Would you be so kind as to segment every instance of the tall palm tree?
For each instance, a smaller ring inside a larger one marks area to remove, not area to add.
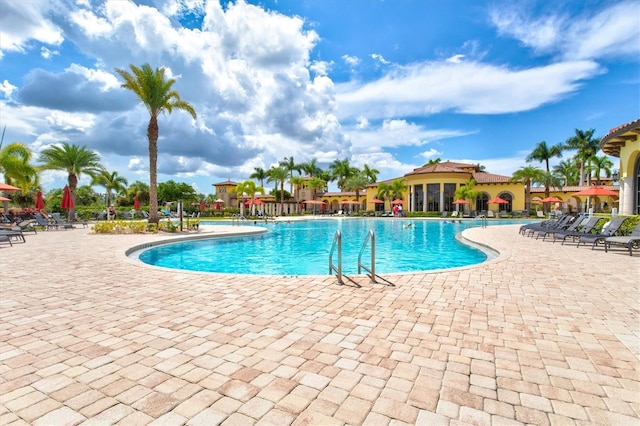
[[[33,153],[26,145],[16,142],[10,143],[3,148],[0,141],[0,172],[3,176],[5,183],[20,187],[23,193],[28,193],[30,189],[38,184],[38,169],[30,163]]]
[[[106,202],[107,206],[111,206],[111,192],[114,191],[116,195],[126,192],[128,181],[124,176],[119,176],[117,171],[110,173],[106,170],[103,170],[93,177],[91,185],[101,186],[105,188],[106,192]]]
[[[360,170],[350,165],[349,159],[340,160],[336,159],[329,165],[329,169],[331,176],[332,180],[336,180],[337,184],[341,191],[344,191],[344,185],[346,180],[358,172]]]
[[[574,158],[580,163],[580,170],[579,185],[584,187],[585,179],[585,171],[591,162],[592,157],[594,157],[598,151],[600,142],[600,138],[593,138],[593,135],[596,129],[590,129],[586,131],[575,129],[575,135],[567,139],[565,143],[564,149],[575,150],[577,151]],[[589,175],[588,182],[590,185],[590,173]]]
[[[321,168],[317,165],[317,160],[316,158],[312,158],[309,162],[303,163],[299,165],[302,171],[303,171],[309,176],[318,176],[323,172]]]
[[[545,141],[540,141],[536,146],[532,152],[526,157],[526,161],[529,162],[536,161],[545,163],[545,171],[550,172],[549,160],[554,157],[562,157],[562,145],[558,144],[549,147]]]
[[[283,212],[284,190],[284,184],[288,176],[288,170],[283,167],[272,167],[269,171],[269,176],[267,182],[275,182],[276,184],[280,183],[280,214],[284,213]]]
[[[149,223],[159,223],[157,192],[157,164],[159,128],[158,123],[158,116],[162,113],[170,113],[175,109],[187,111],[194,119],[198,118],[192,105],[181,99],[179,93],[172,89],[175,79],[165,79],[164,68],[157,68],[153,70],[149,64],[144,64],[140,68],[130,64],[131,73],[122,69],[115,69],[115,72],[121,76],[125,82],[120,86],[132,91],[146,107],[150,115],[147,131],[149,156],[149,171],[150,175],[149,194],[150,214]]]
[[[82,174],[86,174],[92,177],[103,171],[98,154],[84,146],[72,145],[65,143],[59,146],[55,145],[51,146],[42,150],[39,157],[38,161],[42,163],[41,170],[62,170],[68,173],[68,183],[74,207],[69,209],[68,216],[69,222],[75,220],[75,195],[78,182]]]
[[[268,177],[266,172],[263,168],[259,167],[255,167],[254,169],[254,173],[253,173],[249,176],[251,179],[255,179],[259,180],[261,188],[262,187],[264,187],[264,180]]]
[[[283,161],[282,159],[279,163],[279,166],[284,167],[287,171],[289,174],[289,178],[293,178],[293,173],[294,171],[298,171],[298,173],[301,169],[300,165],[298,165],[295,161],[293,156],[290,157],[285,157]],[[293,193],[293,184],[290,184],[290,192]]]
[[[368,164],[364,164],[363,167],[362,172],[366,177],[368,179],[368,183],[375,183],[377,180],[377,175],[381,172],[375,168],[371,168]]]
[[[536,167],[530,166],[525,166],[515,171],[510,179],[510,182],[524,182],[525,188],[525,208],[528,212],[531,207],[531,189],[532,183],[542,183],[543,177],[544,172],[540,169]]]

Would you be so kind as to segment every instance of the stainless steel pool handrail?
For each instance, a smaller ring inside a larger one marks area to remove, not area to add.
[[[330,252],[329,259],[329,273],[331,276],[335,270],[339,285],[340,284],[343,284],[342,273],[342,240],[341,231],[337,230],[334,236],[334,238]],[[333,256],[334,250],[337,245],[338,251],[338,263],[336,268],[333,262]]]
[[[370,230],[367,235],[361,248],[358,258],[358,274],[360,274],[362,269],[366,270],[370,275],[371,281],[376,284],[375,265],[375,234],[373,230]],[[371,244],[371,267],[367,268],[362,262],[362,256],[366,247],[368,242],[372,243]]]

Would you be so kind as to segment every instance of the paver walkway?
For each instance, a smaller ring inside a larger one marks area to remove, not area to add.
[[[125,258],[125,248],[161,237],[92,235],[88,229],[49,231],[27,236],[27,243],[0,249],[0,424],[68,425],[83,424],[226,425],[459,424],[638,424],[640,420],[640,329],[639,308],[640,256],[631,257],[623,251],[613,253],[533,240],[519,235],[517,226],[468,229],[464,236],[501,251],[499,257],[482,265],[443,272],[386,276],[396,287],[369,283],[366,277],[356,278],[363,287],[337,286],[334,277],[261,277],[170,271],[149,267]]]

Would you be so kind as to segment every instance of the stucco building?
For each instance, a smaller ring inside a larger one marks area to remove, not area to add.
[[[619,185],[620,189],[619,206],[619,213],[623,215],[636,215],[640,214],[640,119],[635,120],[612,129],[605,137],[601,139],[600,148],[608,155],[619,158]]]

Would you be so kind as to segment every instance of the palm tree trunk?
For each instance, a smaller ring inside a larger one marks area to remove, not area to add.
[[[157,143],[159,131],[157,117],[152,114],[149,122],[147,135],[149,143],[149,168],[150,174],[149,197],[149,216],[148,223],[159,223],[158,209],[157,190]]]
[[[284,212],[283,209],[284,185],[284,181],[285,180],[281,181],[280,202],[280,213],[282,216]]]

